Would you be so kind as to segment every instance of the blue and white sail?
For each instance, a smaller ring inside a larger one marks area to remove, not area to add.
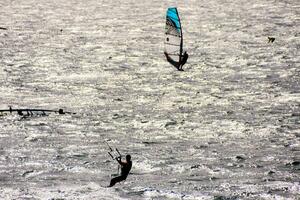
[[[165,47],[164,51],[168,54],[171,59],[177,62],[180,62],[182,56],[183,50],[183,41],[182,28],[177,8],[175,7],[171,7],[173,8],[168,8],[166,15],[165,37],[164,47]]]

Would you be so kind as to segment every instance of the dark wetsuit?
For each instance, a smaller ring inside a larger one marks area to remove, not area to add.
[[[185,52],[180,63],[179,70],[181,69],[182,70],[183,65],[187,62],[188,58],[189,57],[187,53]]]
[[[122,162],[121,159],[117,159],[117,160],[121,166],[121,175],[116,177],[112,179],[111,178],[110,185],[107,187],[111,187],[115,185],[115,184],[124,180],[126,180],[127,177],[132,167],[132,161]]]

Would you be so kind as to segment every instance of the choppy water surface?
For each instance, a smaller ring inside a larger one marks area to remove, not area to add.
[[[153,0],[149,1],[123,0],[110,1],[106,0],[68,1],[29,0],[20,2],[7,0],[1,0],[0,26],[7,29],[0,29],[0,109],[15,108],[28,108],[63,109],[77,113],[73,115],[34,116],[25,118],[12,114],[0,116],[0,199],[232,199],[297,199],[300,194],[300,141],[300,83],[299,2],[295,0],[283,1],[229,1],[219,0],[207,1],[191,0],[178,2]],[[178,6],[183,23],[185,44],[190,56],[184,72],[177,72],[164,60],[163,49],[165,13],[168,6]],[[110,175],[117,172],[117,167],[107,153],[108,149],[105,140],[125,154],[130,153],[133,159],[132,173],[125,182],[109,189],[104,187],[109,183]],[[268,36],[276,38],[274,43],[268,43]]]

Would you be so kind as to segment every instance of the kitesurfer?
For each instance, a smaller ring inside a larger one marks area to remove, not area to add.
[[[126,160],[125,162],[121,160],[121,157],[117,157],[116,159],[117,161],[121,166],[121,175],[116,177],[112,179],[111,178],[110,185],[107,187],[111,187],[115,185],[116,183],[126,180],[127,177],[132,167],[131,155],[130,157],[129,153],[127,156],[126,154]]]

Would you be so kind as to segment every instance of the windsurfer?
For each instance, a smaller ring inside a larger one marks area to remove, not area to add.
[[[116,183],[126,180],[127,177],[132,167],[131,155],[130,157],[129,153],[127,156],[126,154],[126,160],[125,162],[121,160],[121,157],[117,157],[116,159],[117,161],[121,166],[121,175],[116,177],[112,179],[111,178],[110,185],[107,187],[111,187],[115,185]]]
[[[183,72],[182,66],[183,68],[183,66],[187,61],[189,56],[186,51],[185,51],[183,56],[180,62],[179,70],[182,70]]]

